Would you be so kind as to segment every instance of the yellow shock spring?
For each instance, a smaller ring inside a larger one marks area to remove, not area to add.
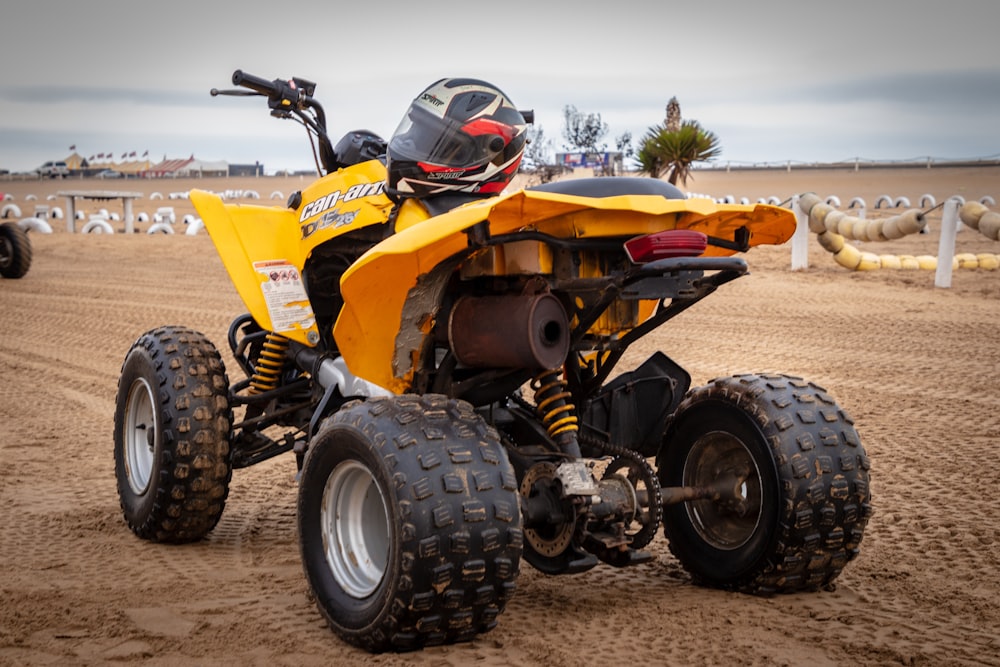
[[[264,343],[254,369],[254,373],[251,378],[248,393],[257,394],[266,392],[275,389],[278,385],[289,344],[288,338],[269,332]]]
[[[558,368],[543,372],[534,378],[531,386],[535,393],[536,409],[550,437],[554,438],[560,434],[578,431],[578,421],[573,403],[566,400],[571,397],[571,393],[565,390],[565,383]]]

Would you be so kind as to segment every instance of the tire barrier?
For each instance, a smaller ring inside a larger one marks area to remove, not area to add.
[[[879,209],[883,203],[887,204],[888,206],[892,206],[894,200],[888,195],[883,194],[878,197],[875,202],[874,207],[875,209]]]
[[[25,201],[35,201],[37,200],[37,196],[33,194],[27,194],[25,197]]]
[[[176,215],[173,207],[159,207],[153,216],[154,223],[163,223],[165,222],[173,224],[176,220]]]
[[[0,218],[6,218],[11,217],[16,218],[20,218],[22,214],[20,208],[16,204],[10,203],[3,206],[2,211],[0,214]]]
[[[104,234],[114,234],[114,229],[106,218],[99,216],[91,216],[91,217],[81,230],[82,235],[91,233]]]
[[[204,227],[203,221],[199,218],[194,218],[188,225],[185,231],[185,235],[189,236],[193,236],[197,235],[200,230]]]
[[[813,193],[805,193],[797,198],[795,205],[806,219],[808,231],[815,233],[820,246],[831,253],[838,264],[851,270],[866,271],[878,269],[910,269],[933,270],[938,272],[937,286],[950,286],[950,270],[975,269],[995,270],[1000,268],[1000,256],[990,253],[954,253],[954,235],[960,215],[961,221],[994,240],[1000,240],[1000,214],[991,211],[978,202],[961,203],[961,213],[952,221],[942,220],[942,244],[938,255],[952,260],[939,263],[938,257],[930,255],[899,255],[879,254],[861,250],[846,241],[850,239],[865,242],[896,240],[910,234],[925,232],[926,226],[925,214],[918,210],[909,210],[891,217],[873,220],[850,216],[825,202]],[[801,245],[796,249],[793,240],[793,269],[805,267],[794,255],[801,252]],[[959,197],[950,200],[955,208],[960,205]],[[950,251],[946,233],[950,229]],[[908,202],[902,197],[895,201]]]
[[[270,196],[270,199],[275,200],[275,199],[280,200],[284,200],[285,198],[282,192],[277,190],[273,192],[272,192]]]
[[[21,220],[17,223],[19,227],[23,229],[27,232],[34,231],[45,234],[52,234],[52,228],[46,220],[36,217],[29,217]]]
[[[231,189],[218,193],[222,198],[227,200],[234,199],[260,199],[260,196],[258,192],[254,190],[240,190]]]
[[[156,222],[148,228],[147,233],[150,235],[158,233],[170,234],[174,234],[175,232],[172,226],[169,222]]]

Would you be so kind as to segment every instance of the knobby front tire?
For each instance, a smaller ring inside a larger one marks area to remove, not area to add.
[[[300,549],[307,580],[322,615],[341,639],[372,652],[413,650],[428,645],[465,641],[492,629],[514,591],[523,541],[515,474],[496,432],[464,402],[435,395],[407,395],[351,402],[327,419],[311,442],[301,471],[298,511]]]
[[[169,326],[146,332],[133,343],[123,363],[117,393],[114,426],[115,471],[121,508],[129,528],[140,538],[158,542],[179,543],[201,539],[217,525],[227,498],[232,472],[230,445],[232,411],[228,401],[228,378],[218,350],[203,334],[183,327]]]

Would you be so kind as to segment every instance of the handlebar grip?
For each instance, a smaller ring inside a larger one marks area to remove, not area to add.
[[[245,87],[262,94],[270,96],[276,93],[278,89],[274,82],[246,73],[241,70],[235,70],[232,76],[232,83],[235,85]]]

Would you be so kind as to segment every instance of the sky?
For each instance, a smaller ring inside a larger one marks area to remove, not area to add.
[[[263,164],[266,172],[314,168],[311,146],[301,124],[270,117],[264,98],[211,97],[211,88],[228,88],[236,68],[267,79],[304,78],[315,82],[332,140],[354,129],[367,129],[389,139],[412,98],[442,77],[463,76],[487,80],[506,92],[517,107],[535,110],[535,123],[556,153],[565,149],[563,108],[599,114],[609,128],[604,140],[613,151],[616,137],[630,132],[634,141],[663,120],[668,99],[677,97],[684,117],[715,133],[722,149],[717,162],[734,164],[835,162],[844,160],[903,161],[1000,158],[1000,3],[994,0],[906,3],[887,0],[791,1],[654,0],[458,2],[244,0],[240,2],[117,0],[5,0],[0,25],[0,168],[23,172],[68,155],[72,145],[80,155],[147,153],[150,159],[181,158]]]

